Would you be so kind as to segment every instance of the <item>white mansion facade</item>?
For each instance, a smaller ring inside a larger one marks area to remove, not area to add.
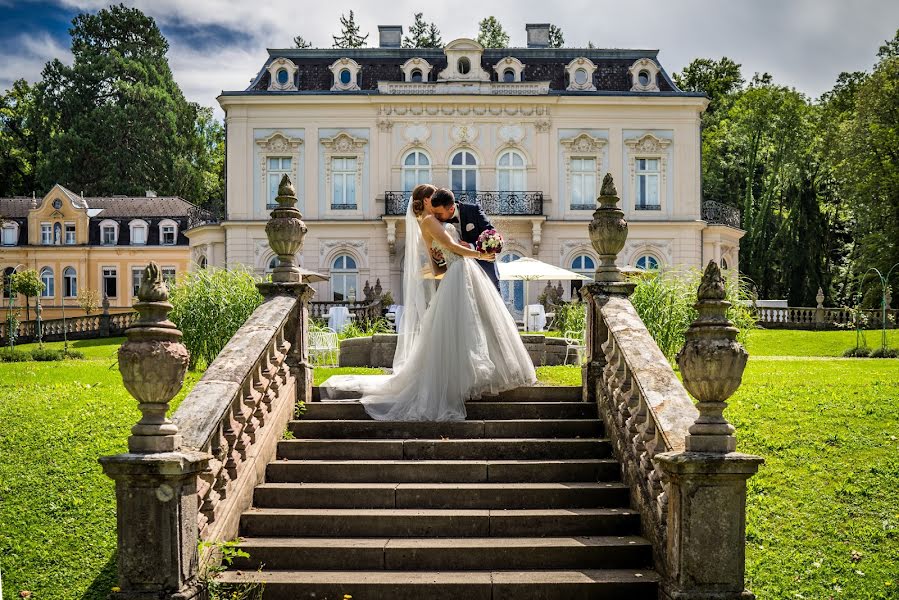
[[[708,102],[702,94],[680,92],[656,60],[656,50],[547,49],[548,25],[528,25],[528,48],[485,49],[469,38],[455,40],[442,49],[400,49],[401,27],[380,27],[380,48],[269,50],[269,60],[245,91],[223,92],[218,99],[226,115],[226,216],[199,220],[187,234],[196,264],[226,267],[241,264],[261,274],[270,269],[274,257],[263,230],[282,174],[291,175],[309,231],[299,258],[302,267],[329,275],[331,280],[314,284],[317,300],[345,299],[377,280],[401,302],[404,215],[409,190],[421,181],[453,189],[460,200],[479,203],[508,242],[502,260],[527,256],[591,275],[598,261],[587,232],[603,174],[612,173],[631,229],[620,263],[647,269],[663,265],[699,266],[711,259],[737,269],[740,237],[739,216],[726,207],[701,203],[700,117]],[[508,303],[522,306],[521,284],[503,287]],[[542,285],[529,286],[533,302]]]

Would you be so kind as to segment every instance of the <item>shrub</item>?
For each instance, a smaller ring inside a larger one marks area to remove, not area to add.
[[[62,350],[46,348],[36,348],[31,351],[31,356],[32,360],[44,362],[47,361],[58,361],[64,359],[64,354]]]
[[[67,352],[63,352],[63,358],[67,359],[78,360],[84,359],[84,353],[80,351],[76,350],[68,350]]]
[[[891,348],[886,348],[882,347],[871,351],[870,356],[872,358],[895,358],[899,357],[899,349]]]
[[[229,270],[210,268],[191,272],[184,276],[171,288],[170,299],[173,306],[170,318],[183,333],[183,341],[190,353],[190,369],[210,364],[231,338],[261,303],[263,299],[256,287],[256,278],[245,269],[233,269]]]
[[[23,362],[31,360],[31,355],[29,352],[11,348],[0,349],[0,361],[5,362]]]
[[[582,302],[573,301],[558,304],[554,309],[555,316],[552,325],[553,329],[560,331],[564,336],[566,332],[573,331],[583,334],[586,328],[586,304]]]
[[[382,317],[370,321],[366,321],[360,324],[355,321],[351,321],[349,325],[342,331],[338,334],[339,339],[344,339],[360,337],[367,337],[382,333],[394,333],[387,319]]]
[[[868,357],[871,355],[871,351],[869,348],[862,346],[848,349],[843,352],[843,357]]]
[[[631,297],[631,302],[653,338],[668,360],[674,362],[677,352],[682,348],[685,339],[684,335],[691,322],[699,315],[693,306],[697,300],[697,291],[702,274],[699,270],[661,270],[635,275],[637,285]],[[726,315],[739,330],[738,339],[744,346],[751,330],[755,327],[756,321],[747,302],[750,296],[746,281],[738,277],[728,277],[726,281],[727,300],[732,303]]]

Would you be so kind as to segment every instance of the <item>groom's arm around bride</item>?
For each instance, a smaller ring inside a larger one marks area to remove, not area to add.
[[[457,203],[459,212],[461,231],[461,239],[474,247],[481,233],[489,229],[495,229],[480,206],[473,204],[461,203]],[[493,283],[498,292],[500,290],[498,273],[498,269],[495,261],[487,261],[477,260],[479,264]]]

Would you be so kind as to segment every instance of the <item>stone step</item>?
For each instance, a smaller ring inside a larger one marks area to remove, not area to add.
[[[534,386],[510,390],[494,396],[485,395],[480,399],[469,402],[495,402],[499,401],[524,402],[578,402],[582,400],[582,388],[578,386]],[[338,395],[338,399],[351,399],[360,397],[358,393],[349,393],[345,392]],[[314,387],[312,401],[317,402],[322,400],[320,387]]]
[[[597,418],[597,406],[593,403],[577,402],[511,402],[479,401],[466,404],[467,416],[469,420],[536,419],[564,419]],[[365,420],[370,419],[361,403],[352,401],[322,401],[305,404],[305,412],[301,415],[301,420]]]
[[[616,481],[620,479],[620,467],[616,460],[610,458],[596,459],[455,461],[403,460],[277,460],[267,465],[266,482],[299,483],[305,482],[314,483],[325,482],[348,483],[356,482],[381,483],[476,483],[499,482],[579,482]]]
[[[411,483],[264,483],[255,489],[253,506],[259,508],[415,508],[438,509],[504,509],[627,507],[629,502],[629,490],[625,484],[618,482],[575,483],[465,483],[433,484]]]
[[[632,600],[657,600],[659,577],[654,571],[646,569],[503,571],[299,571],[226,571],[219,576],[220,582],[238,584],[264,581],[264,600],[341,600],[347,595],[360,600],[458,600],[463,597],[467,600],[606,600],[617,598]]]
[[[640,533],[639,513],[628,508],[485,510],[467,509],[265,509],[253,508],[241,515],[240,532],[241,537],[511,537],[520,536],[539,537],[617,535],[634,535]]]
[[[481,438],[554,438],[599,437],[603,433],[602,421],[598,419],[502,420],[474,420],[443,422],[410,422],[359,420],[306,420],[292,420],[287,426],[296,438],[341,439],[425,439],[448,438],[462,439]]]
[[[261,568],[278,570],[305,569],[339,570],[351,565],[360,570],[390,570],[405,571],[428,570],[443,571],[509,569],[587,569],[648,568],[651,564],[651,545],[643,538],[635,536],[599,536],[593,537],[523,538],[244,538],[239,545],[250,556],[236,558],[231,568],[253,570]]]
[[[507,438],[503,439],[473,439],[351,440],[303,439],[283,440],[278,443],[277,457],[283,459],[332,459],[373,460],[404,459],[418,460],[499,459],[543,459],[606,458],[611,456],[611,446],[609,440],[598,438],[570,439],[544,438],[527,438],[523,439]]]

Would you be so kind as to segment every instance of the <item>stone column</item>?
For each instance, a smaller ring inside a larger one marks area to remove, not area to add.
[[[822,288],[820,286],[816,295],[816,302],[817,304],[815,314],[815,320],[816,328],[824,328],[824,308],[823,303],[825,296]]]
[[[99,458],[104,471],[116,484],[118,548],[118,572],[120,593],[115,596],[124,600],[188,600],[201,594],[202,588],[198,579],[197,475],[207,468],[210,455],[182,449],[177,426],[166,417],[169,402],[181,389],[188,362],[188,352],[181,342],[181,332],[166,318],[172,307],[167,301],[168,292],[157,265],[151,262],[145,270],[135,306],[141,317],[126,333],[128,339],[119,350],[119,367],[125,387],[139,403],[142,419],[132,428],[127,453]]]
[[[583,396],[584,401],[596,401],[596,387],[605,366],[605,358],[601,347],[607,335],[599,315],[599,310],[611,296],[630,296],[636,284],[624,280],[622,272],[616,265],[617,254],[623,249],[628,233],[628,223],[624,218],[624,214],[618,206],[619,199],[611,174],[607,173],[604,177],[600,195],[598,199],[599,206],[595,211],[589,227],[591,242],[600,259],[594,278],[595,283],[582,286],[580,293],[586,304],[587,313],[586,360],[582,368]]]
[[[101,305],[102,311],[99,320],[99,333],[100,337],[109,337],[110,333],[110,315],[109,310],[110,304],[109,299],[104,292]]]
[[[272,212],[265,229],[271,249],[278,255],[278,265],[273,271],[270,282],[263,282],[256,285],[265,298],[280,295],[296,296],[299,300],[294,322],[287,331],[292,336],[290,352],[287,361],[296,380],[297,392],[297,401],[308,402],[312,400],[313,367],[308,358],[308,345],[309,303],[314,295],[314,290],[303,279],[301,268],[296,264],[295,257],[301,252],[307,230],[300,212],[296,207],[297,202],[296,191],[288,175],[284,174],[280,183],[276,200],[278,205]]]
[[[725,300],[724,280],[716,263],[711,261],[706,269],[699,287],[697,309],[700,315],[687,331],[685,344],[677,356],[685,387],[698,401],[699,416],[691,427],[685,441],[685,452],[660,453],[654,459],[664,471],[669,499],[667,517],[666,578],[663,582],[663,597],[670,600],[747,600],[755,597],[744,588],[746,480],[756,472],[763,461],[760,457],[737,453],[734,429],[723,416],[726,401],[739,387],[748,356],[736,339],[738,331],[725,316],[730,303]]]

